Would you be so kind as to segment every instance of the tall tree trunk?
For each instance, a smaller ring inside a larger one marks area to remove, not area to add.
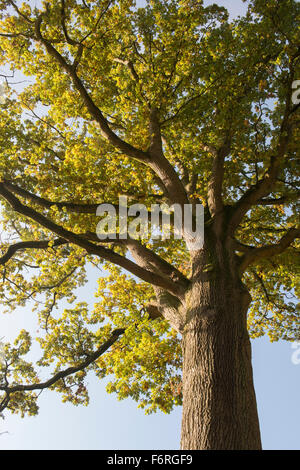
[[[183,369],[183,406],[181,448],[200,450],[208,449],[227,450],[231,449],[240,450],[261,449],[261,442],[251,362],[251,347],[246,325],[246,317],[250,299],[250,295],[241,284],[226,280],[231,277],[227,271],[227,279],[224,272],[217,275],[219,279],[209,276],[195,283],[188,300],[188,321],[184,330],[182,343],[184,360]]]

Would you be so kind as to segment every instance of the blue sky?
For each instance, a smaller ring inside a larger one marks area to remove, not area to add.
[[[114,395],[108,395],[105,390],[105,382],[89,376],[90,403],[89,407],[75,407],[70,404],[62,404],[59,396],[53,392],[45,391],[39,399],[40,412],[37,417],[21,419],[18,415],[7,415],[4,421],[0,420],[0,431],[8,431],[0,437],[0,449],[179,449],[181,411],[180,407],[169,415],[160,414],[145,416],[142,410],[137,409],[137,404],[129,400],[119,402]],[[267,338],[253,340],[253,367],[263,444],[264,449],[300,449],[300,435],[299,431],[300,413],[299,400],[300,378],[300,364],[296,365],[292,362],[293,350],[290,343],[280,342],[271,344]],[[0,316],[0,336],[9,337],[23,327],[35,329],[34,315],[28,308],[18,310],[11,315]],[[241,0],[221,0],[214,3],[226,6],[233,16],[244,13],[245,5]],[[81,291],[83,299],[92,301],[96,280],[96,270],[90,270],[90,284]]]

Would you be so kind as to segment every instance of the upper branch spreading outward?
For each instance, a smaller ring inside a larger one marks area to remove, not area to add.
[[[70,367],[64,370],[57,373],[51,378],[44,382],[27,385],[14,385],[10,387],[7,385],[1,385],[0,390],[4,391],[6,395],[4,399],[0,405],[0,413],[8,406],[11,395],[17,392],[25,392],[29,391],[42,390],[50,387],[68,376],[85,369],[94,362],[110,348],[126,330],[124,328],[120,328],[113,331],[111,337],[105,342],[101,346],[98,350],[88,356],[86,360],[80,363],[76,366]]]
[[[240,271],[243,272],[249,265],[254,264],[258,261],[264,258],[268,258],[279,254],[286,250],[297,238],[300,238],[300,228],[291,228],[279,241],[278,243],[264,246],[256,248],[254,247],[246,247],[245,245],[239,244],[237,245],[237,249],[246,253],[241,257],[240,267]]]
[[[223,181],[224,175],[224,161],[227,155],[229,154],[231,146],[231,138],[227,137],[223,145],[218,149],[212,149],[214,156],[213,164],[212,173],[209,183],[208,192],[208,205],[211,215],[214,216],[223,209],[222,188]]]
[[[151,158],[149,162],[149,165],[158,176],[160,179],[170,199],[173,203],[186,204],[189,202],[187,193],[182,182],[178,176],[174,168],[164,156],[162,142],[163,142],[159,120],[158,111],[156,108],[152,108],[150,112],[150,126],[149,130],[150,134],[150,140],[149,153]]]
[[[79,93],[83,101],[92,117],[99,125],[103,136],[117,149],[124,153],[129,157],[133,158],[143,163],[151,168],[160,179],[164,186],[166,188],[173,203],[178,203],[183,204],[188,203],[187,194],[175,170],[163,154],[161,141],[160,126],[156,109],[150,110],[150,146],[148,151],[143,151],[133,146],[119,137],[111,128],[109,123],[93,100],[76,71],[75,67],[67,62],[66,60],[48,40],[41,34],[41,26],[44,15],[40,15],[36,21],[36,38],[46,49],[49,55],[55,59],[72,80],[75,88]]]
[[[176,295],[185,291],[186,287],[169,279],[168,277],[164,277],[156,272],[143,268],[130,260],[114,252],[114,251],[92,243],[82,236],[65,229],[31,208],[22,204],[6,187],[5,183],[1,182],[0,185],[0,193],[9,203],[15,211],[31,219],[60,237],[85,249],[90,254],[96,255],[127,270],[144,281],[162,288]]]
[[[149,161],[149,155],[145,152],[134,147],[123,140],[112,131],[107,120],[105,118],[100,110],[96,105],[89,94],[80,78],[78,76],[75,67],[68,63],[65,59],[41,33],[41,26],[43,18],[43,14],[37,18],[35,28],[36,34],[36,38],[40,43],[44,45],[49,55],[57,61],[65,72],[70,76],[76,89],[79,93],[92,117],[99,125],[103,135],[112,145],[130,157],[137,159],[137,160],[147,164]]]
[[[9,261],[17,251],[22,251],[26,249],[43,249],[48,248],[50,241],[51,240],[43,240],[39,241],[33,240],[34,241],[29,241],[19,242],[9,246],[6,252],[3,256],[0,257],[0,265],[3,265]],[[62,238],[59,238],[53,241],[51,246],[59,246],[64,244],[68,241]]]
[[[293,124],[290,119],[294,111],[294,107],[291,106],[292,84],[294,74],[292,71],[289,81],[289,87],[287,92],[284,117],[280,128],[279,139],[276,151],[274,155],[272,155],[269,167],[262,178],[255,184],[250,187],[236,203],[233,207],[232,215],[229,221],[229,233],[232,235],[238,227],[246,213],[250,210],[252,206],[257,204],[271,193],[276,181],[278,175],[291,138],[293,128]]]
[[[207,190],[207,202],[210,215],[214,220],[214,225],[215,233],[221,234],[223,227],[222,221],[224,213],[223,188],[223,183],[225,171],[225,158],[230,154],[233,136],[231,130],[227,130],[226,137],[222,139],[223,141],[219,148],[212,145],[203,145],[203,149],[213,155],[213,162]]]
[[[268,205],[282,205],[289,204],[293,202],[298,201],[300,197],[300,191],[296,191],[296,192],[284,195],[278,198],[264,198],[257,201],[257,205],[267,206]]]
[[[91,214],[95,214],[98,207],[100,203],[87,204],[81,203],[74,203],[66,201],[55,202],[38,196],[15,184],[10,181],[4,179],[3,181],[7,189],[16,194],[27,199],[28,199],[42,207],[46,208],[50,208],[55,206],[59,209],[65,209],[71,212],[80,213]],[[112,205],[117,209],[119,207],[110,203]]]

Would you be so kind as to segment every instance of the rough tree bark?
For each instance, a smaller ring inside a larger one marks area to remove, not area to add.
[[[183,406],[181,444],[181,449],[212,450],[240,450],[261,449],[261,442],[251,360],[251,346],[246,323],[248,307],[251,299],[248,292],[239,279],[234,260],[227,256],[228,251],[222,248],[213,252],[206,248],[195,261],[201,268],[199,274],[195,273],[193,284],[186,298],[187,314],[182,340],[183,356]]]

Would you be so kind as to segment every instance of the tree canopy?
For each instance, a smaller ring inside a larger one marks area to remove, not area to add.
[[[299,224],[299,106],[293,85],[300,76],[300,4],[293,0],[248,0],[248,13],[243,17],[231,21],[225,8],[214,5],[205,8],[201,0],[154,0],[137,9],[133,0],[51,0],[33,8],[30,3],[1,0],[0,44],[0,67],[6,67],[6,98],[0,105],[0,188],[3,236],[0,261],[1,277],[0,296],[3,309],[9,311],[19,306],[32,305],[41,325],[37,339],[42,355],[35,365],[26,359],[33,338],[23,329],[13,345],[3,344],[0,374],[1,410],[32,414],[38,413],[37,397],[40,389],[51,388],[76,405],[89,402],[85,376],[92,370],[99,378],[112,377],[107,391],[116,393],[120,399],[130,396],[149,412],[159,409],[168,412],[182,401],[180,329],[169,306],[165,314],[164,301],[177,307],[177,294],[188,287],[191,277],[191,255],[183,240],[132,239],[101,242],[96,235],[98,204],[105,202],[117,207],[119,195],[126,195],[131,203],[143,202],[149,209],[154,202],[203,203],[207,226],[224,210],[239,263],[240,275],[253,296],[247,323],[252,337],[268,334],[272,341],[299,339]],[[76,297],[76,288],[88,282],[86,267],[90,262],[99,268],[97,299],[92,311],[87,303]],[[22,91],[16,93],[10,75],[18,71],[29,78]],[[70,306],[61,310],[60,302],[66,298]]]

